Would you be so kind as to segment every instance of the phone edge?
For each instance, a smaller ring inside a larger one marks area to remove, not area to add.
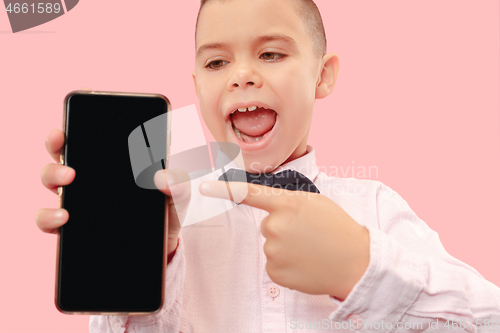
[[[55,274],[55,284],[54,303],[57,310],[63,314],[74,315],[128,315],[132,316],[151,315],[159,313],[164,305],[165,291],[165,283],[167,264],[167,258],[168,224],[169,205],[165,200],[165,206],[163,260],[161,296],[160,304],[157,310],[150,312],[80,312],[66,311],[61,308],[58,303],[58,281],[60,253],[60,234],[61,228],[57,229],[56,269]],[[162,98],[167,103],[167,148],[165,166],[168,169],[170,153],[171,137],[171,104],[168,98],[162,94],[154,93],[135,93],[119,92],[103,91],[81,90],[75,90],[68,93],[65,97],[63,103],[63,120],[62,129],[65,141],[60,153],[59,164],[66,165],[65,152],[66,154],[66,134],[67,108],[68,100],[74,95],[80,94],[95,95],[112,95],[123,96],[146,97],[153,97]],[[58,209],[62,208],[62,199],[64,187],[62,186],[58,188]]]

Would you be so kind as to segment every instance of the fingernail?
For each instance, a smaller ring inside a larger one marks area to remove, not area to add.
[[[64,211],[65,210],[59,209],[61,210],[57,210],[54,214],[54,218],[58,221],[63,221]]]
[[[167,183],[169,187],[175,184],[175,178],[172,173],[171,173],[167,171],[165,173],[167,179]]]
[[[58,176],[61,178],[65,179],[69,172],[69,169],[65,168],[62,168],[62,169],[58,171]]]
[[[207,183],[202,183],[200,186],[200,193],[204,195],[206,195],[210,194],[211,190],[211,186]]]

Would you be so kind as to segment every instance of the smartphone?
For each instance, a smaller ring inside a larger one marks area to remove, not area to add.
[[[63,128],[65,140],[60,163],[73,168],[77,174],[71,184],[59,188],[59,206],[68,210],[69,220],[58,230],[55,296],[56,309],[65,314],[111,314],[144,315],[156,313],[162,308],[165,290],[164,279],[167,258],[166,251],[168,206],[165,195],[154,187],[153,176],[157,170],[168,168],[170,140],[170,122],[171,106],[169,100],[163,95],[153,94],[89,91],[72,91],[64,98]]]

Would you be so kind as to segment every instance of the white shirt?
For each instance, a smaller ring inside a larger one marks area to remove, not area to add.
[[[145,316],[90,316],[90,332],[191,332],[202,333],[341,332],[500,332],[500,288],[485,280],[477,271],[449,255],[442,246],[437,233],[429,228],[397,193],[379,181],[349,178],[329,177],[317,168],[314,148],[308,145],[306,155],[280,166],[273,173],[288,169],[298,170],[313,181],[322,195],[327,196],[341,207],[356,221],[368,229],[370,236],[370,263],[364,275],[344,301],[337,300],[327,295],[310,295],[276,285],[269,277],[265,269],[266,263],[263,247],[265,240],[260,233],[260,223],[268,212],[242,204],[228,209],[221,214],[182,228],[176,253],[166,272],[166,289],[164,306],[158,314]],[[188,211],[194,214],[210,209],[213,202],[195,196]],[[193,192],[200,181],[216,180],[224,171],[218,170],[193,181]],[[231,205],[228,200],[211,198],[227,205]]]

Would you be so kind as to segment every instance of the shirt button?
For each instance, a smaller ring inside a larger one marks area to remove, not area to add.
[[[348,319],[352,322],[355,322],[357,326],[358,325],[364,324],[363,318],[360,315],[354,314],[351,315],[346,318]],[[358,328],[362,328],[361,326]]]
[[[272,284],[267,287],[267,292],[268,296],[274,298],[278,296],[280,292],[278,285]]]

